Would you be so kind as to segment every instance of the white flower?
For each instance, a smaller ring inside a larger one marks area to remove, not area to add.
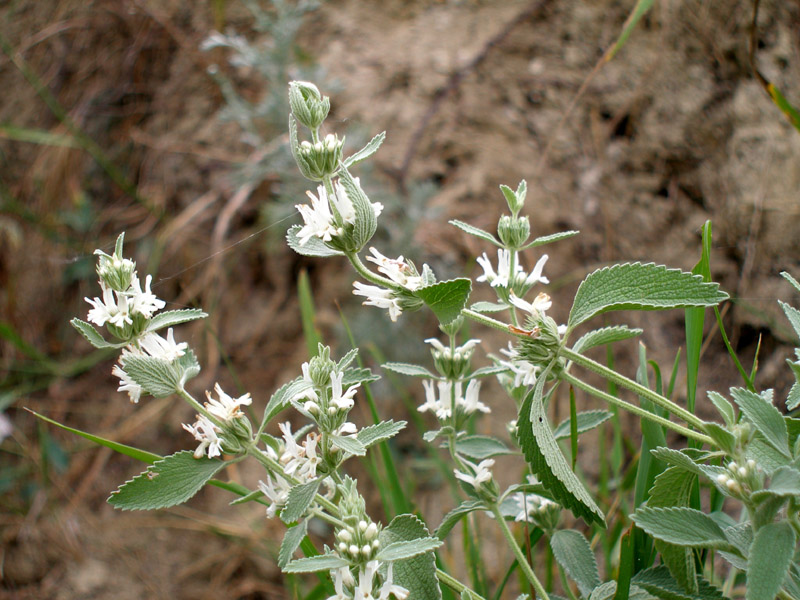
[[[310,192],[306,192],[311,201],[311,205],[295,205],[303,218],[305,225],[298,231],[297,236],[300,241],[300,245],[304,245],[313,237],[318,237],[324,241],[331,241],[334,236],[340,233],[333,222],[333,216],[330,210],[327,194],[323,186],[319,186],[317,191],[320,197],[316,197]]]
[[[548,255],[544,254],[537,262],[532,272],[524,280],[524,286],[529,287],[540,282],[545,284],[549,284],[549,279],[543,276],[542,273],[544,266],[548,259]],[[520,266],[518,275],[524,275]]]
[[[450,382],[438,382],[439,394],[438,400],[434,386],[434,381],[424,379],[423,384],[426,394],[426,401],[417,408],[419,412],[432,411],[438,419],[443,421],[452,415],[450,404]]]
[[[376,248],[372,247],[369,249],[373,256],[366,259],[378,265],[378,271],[385,275],[394,282],[402,286],[411,291],[416,291],[422,287],[422,277],[418,275],[410,265],[406,263],[402,255],[395,259],[391,259],[383,255]]]
[[[352,224],[355,223],[356,216],[354,207],[345,189],[339,181],[337,181],[334,188],[336,192],[331,196],[329,198],[333,206],[334,206],[344,222]]]
[[[501,349],[500,352],[510,358],[510,361],[498,361],[498,364],[511,370],[514,374],[514,379],[513,386],[518,387],[522,385],[529,386],[536,384],[539,367],[521,358],[509,341],[508,350]]]
[[[145,283],[145,291],[141,289],[139,279],[134,275],[131,282],[131,289],[125,293],[131,296],[131,312],[140,314],[149,320],[156,311],[165,307],[165,302],[157,298],[151,291],[151,287],[152,275],[147,275]]]
[[[510,275],[511,271],[510,264],[510,251],[502,248],[498,250],[498,270],[496,274],[485,251],[482,256],[477,258],[477,261],[484,270],[484,274],[478,277],[475,281],[484,282],[488,282],[493,287],[508,287],[510,283]]]
[[[84,299],[94,307],[88,312],[87,320],[99,326],[103,326],[107,321],[118,327],[124,327],[125,324],[132,324],[132,320],[129,313],[128,298],[123,294],[117,293],[100,281],[101,288],[103,293],[103,299],[95,297],[94,299],[85,298]]]
[[[360,384],[350,387],[343,395],[342,390],[342,383],[344,372],[337,373],[333,372],[331,374],[331,403],[341,410],[348,410],[353,407],[354,403],[353,397],[355,394]]]
[[[350,600],[350,596],[346,595],[344,591],[344,585],[353,586],[354,581],[351,573],[349,567],[341,567],[335,570],[335,575],[333,575],[335,594],[334,596],[330,596],[327,600]]]
[[[489,407],[478,400],[478,398],[481,382],[476,379],[471,380],[467,386],[466,394],[463,398],[459,395],[457,398],[457,404],[463,408],[465,414],[469,415],[477,411],[487,413],[491,412]]]
[[[146,334],[139,339],[139,346],[150,356],[171,362],[176,359],[184,355],[188,345],[186,342],[178,343],[175,342],[172,328],[168,328],[167,339],[162,338],[159,334],[152,332]]]
[[[482,484],[488,482],[493,478],[490,469],[495,463],[494,459],[487,459],[482,461],[477,465],[467,461],[464,461],[470,468],[473,472],[472,474],[454,470],[455,477],[467,483],[476,489]]]
[[[374,577],[379,567],[380,563],[376,560],[372,560],[367,563],[366,566],[361,568],[359,572],[359,584],[354,590],[353,600],[374,600],[374,596],[372,594]]]
[[[284,438],[285,446],[284,451],[280,458],[280,462],[285,466],[285,471],[288,475],[292,475],[303,483],[315,478],[317,466],[321,459],[316,452],[318,437],[314,434],[309,434],[302,445],[297,444],[291,431],[290,423],[286,422],[279,425]]]
[[[380,308],[388,309],[390,318],[395,323],[402,312],[398,300],[394,297],[394,293],[390,290],[374,286],[362,284],[361,282],[354,282],[354,294],[366,297],[368,299],[363,302],[363,305],[371,305]]]
[[[383,585],[380,590],[379,600],[388,600],[389,596],[392,595],[399,600],[404,600],[409,597],[410,592],[409,590],[398,585],[393,584],[393,576],[392,572],[393,566],[393,562],[389,562],[387,572],[386,578]]]
[[[217,436],[218,428],[208,419],[204,416],[198,414],[197,421],[192,425],[182,424],[183,428],[191,433],[200,444],[194,453],[194,457],[198,459],[202,457],[207,449],[207,454],[209,458],[220,456],[222,439]]]
[[[536,319],[540,316],[545,317],[545,311],[550,309],[552,305],[549,295],[541,291],[536,297],[532,303],[530,303],[516,296],[512,293],[509,297],[509,301],[516,307],[529,313]]]
[[[240,406],[249,406],[252,402],[249,392],[235,399],[234,399],[223,391],[220,385],[216,382],[215,387],[215,391],[219,397],[219,400],[214,399],[207,390],[206,395],[208,402],[204,403],[207,410],[222,421],[227,422],[239,417],[243,416],[244,413],[240,410]]]
[[[277,477],[274,481],[271,476],[267,473],[267,482],[259,481],[259,487],[263,494],[269,499],[271,503],[267,510],[267,516],[272,519],[279,509],[285,506],[288,496],[289,491],[292,486],[281,477]]]
[[[127,392],[131,402],[138,403],[143,391],[142,387],[135,382],[119,365],[114,365],[111,374],[120,378],[120,384],[117,391],[122,392]]]

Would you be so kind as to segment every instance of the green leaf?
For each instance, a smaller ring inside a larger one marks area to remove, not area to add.
[[[120,361],[125,372],[147,393],[157,398],[165,397],[175,393],[181,388],[181,373],[173,364],[163,359],[140,355],[129,355],[121,357]]]
[[[798,292],[800,292],[800,284],[790,273],[783,271],[785,272],[781,272],[781,276],[785,278],[795,289]]]
[[[614,56],[624,45],[640,20],[653,5],[654,0],[638,0],[636,4],[623,25],[623,29],[615,42],[607,49],[602,58],[602,62],[607,62],[613,59]]]
[[[435,314],[442,325],[447,325],[460,315],[467,303],[471,290],[471,279],[460,278],[439,283],[419,289],[413,294],[427,304]]]
[[[129,344],[128,342],[114,343],[107,342],[103,337],[92,325],[77,318],[73,318],[70,323],[90,344],[99,349],[112,348],[121,348]]]
[[[192,451],[181,451],[157,461],[144,472],[124,484],[108,498],[108,502],[116,508],[124,510],[152,510],[174,506],[185,502],[191,498],[219,471],[227,465],[226,461],[204,458],[195,459]]]
[[[255,489],[257,490],[250,491],[239,497],[235,499],[228,504],[232,506],[247,503],[252,501],[256,501],[260,498],[264,496],[263,492],[259,489]]]
[[[502,244],[490,233],[464,222],[457,220],[450,220],[449,223],[457,227],[467,233],[498,246],[502,247]]]
[[[373,373],[367,368],[350,368],[345,371],[342,381],[342,386],[347,387],[366,382],[371,382],[379,380],[380,376]]]
[[[734,407],[723,395],[713,391],[709,391],[708,396],[712,403],[717,409],[728,427],[731,427],[736,424],[736,416]]]
[[[281,544],[278,556],[278,566],[283,569],[291,560],[294,553],[300,545],[307,532],[307,520],[303,520],[295,526],[288,528]]]
[[[617,581],[610,581],[602,584],[593,590],[588,600],[612,600],[612,598],[616,598],[617,586]],[[628,600],[652,600],[652,597],[649,593],[635,585],[631,585],[629,591]]]
[[[796,381],[791,388],[787,396],[786,403],[787,410],[795,410],[800,404],[800,360],[796,361],[787,358],[786,361],[795,376]],[[800,356],[800,352],[798,352],[798,356]]]
[[[342,252],[328,247],[321,239],[315,236],[307,240],[305,244],[301,244],[297,234],[302,227],[299,225],[293,225],[287,232],[286,239],[290,248],[299,254],[311,257],[320,257],[343,256]]]
[[[483,313],[484,312],[499,312],[507,309],[510,307],[507,305],[502,303],[488,302],[484,301],[480,301],[473,304],[470,309],[474,311]]]
[[[800,472],[795,468],[787,466],[781,466],[773,471],[769,485],[765,490],[761,490],[753,493],[752,498],[757,502],[761,502],[766,496],[793,497],[800,497]]]
[[[575,530],[565,529],[556,531],[551,537],[550,544],[554,557],[570,577],[575,581],[582,596],[588,598],[593,589],[601,584],[595,556],[588,542],[581,533]]]
[[[731,395],[742,412],[755,427],[776,450],[786,457],[791,457],[788,442],[788,430],[782,415],[765,395],[760,395],[743,388],[731,388]]]
[[[361,150],[346,158],[343,162],[344,166],[348,168],[370,157],[377,151],[384,141],[387,133],[384,131],[372,138]]]
[[[179,324],[207,317],[208,314],[198,309],[185,309],[183,310],[175,310],[160,313],[156,315],[149,321],[145,332],[154,332],[166,327],[170,327]]]
[[[578,234],[579,231],[572,230],[544,236],[540,236],[522,247],[520,250],[524,250],[536,247],[570,238]]]
[[[490,457],[502,455],[514,454],[515,452],[507,447],[503,442],[490,436],[480,435],[469,435],[456,440],[455,445],[455,450],[460,454],[475,459],[482,460]]]
[[[692,490],[696,474],[676,466],[670,466],[656,476],[653,486],[649,493],[648,505],[652,508],[667,507],[684,507],[689,505]],[[655,548],[661,553],[662,560],[674,577],[686,591],[694,593],[698,591],[697,575],[693,549],[669,543],[663,540],[655,539]]]
[[[785,314],[796,334],[799,339],[800,337],[800,311],[784,302],[778,301]]]
[[[640,335],[644,331],[640,329],[631,329],[624,325],[606,327],[589,332],[581,337],[575,344],[572,349],[575,353],[581,353],[591,348],[629,339]]]
[[[577,415],[577,433],[580,434],[593,429],[599,426],[611,417],[612,413],[605,410],[600,409],[580,412]],[[553,432],[553,435],[556,440],[563,439],[570,437],[571,420],[568,418],[560,423]]]
[[[310,383],[299,377],[280,387],[271,397],[266,407],[260,430],[263,431],[265,425],[281,411],[285,408],[291,399],[312,387]]]
[[[38,418],[57,427],[75,434],[101,446],[107,447],[119,453],[137,460],[150,464],[162,459],[162,456],[119,443],[67,426],[29,409],[24,408],[29,412]]]
[[[795,549],[796,537],[792,527],[786,520],[762,526],[756,533],[749,554],[747,573],[747,583],[746,600],[773,600],[778,593],[789,569]]]
[[[444,542],[436,537],[426,537],[409,540],[392,542],[386,546],[383,545],[376,556],[377,561],[391,562],[409,559],[434,550],[440,546]]]
[[[472,372],[468,377],[470,379],[480,378],[498,374],[506,372],[509,370],[508,367],[500,366],[485,366],[487,367],[482,367]]]
[[[433,379],[437,379],[439,378],[424,367],[417,365],[406,363],[390,362],[382,365],[383,368],[404,375],[416,377],[420,377]]]
[[[377,424],[364,427],[357,434],[358,441],[366,448],[390,438],[393,437],[407,425],[406,421],[401,421],[395,422],[391,420],[381,422]]]
[[[306,573],[333,570],[350,565],[348,561],[334,554],[323,554],[321,555],[297,559],[289,563],[282,569],[284,573]]]
[[[478,510],[485,510],[487,508],[484,502],[479,500],[467,500],[457,506],[446,514],[438,528],[436,529],[435,534],[439,539],[444,540],[452,529],[463,517],[471,512]]]
[[[656,310],[697,306],[713,306],[728,298],[727,294],[719,290],[718,284],[703,282],[702,277],[651,263],[627,263],[601,269],[589,274],[578,288],[568,321],[569,330],[595,316],[614,310],[634,309],[639,310]]]
[[[705,431],[720,448],[729,454],[734,454],[737,442],[736,438],[733,433],[732,433],[717,423],[710,422],[705,424]]]
[[[683,507],[667,508],[653,508],[645,506],[637,509],[631,519],[642,529],[655,538],[674,544],[687,547],[728,549],[731,545],[722,529],[711,517],[698,510]]]
[[[745,452],[746,458],[754,460],[758,465],[766,474],[771,476],[774,471],[781,467],[789,465],[792,461],[782,453],[775,449],[773,445],[766,442],[762,437],[755,437],[748,444]]]
[[[408,559],[398,561],[393,564],[393,582],[409,590],[409,598],[416,600],[441,600],[441,591],[436,574],[435,556],[428,552]],[[413,540],[430,537],[429,533],[423,522],[413,515],[409,514],[396,516],[381,532],[380,536],[381,548],[386,547],[396,542]]]
[[[280,513],[280,517],[283,522],[288,524],[300,519],[312,503],[319,487],[321,483],[321,479],[316,479],[311,481],[293,486],[289,491],[285,507]]]
[[[342,166],[338,172],[340,182],[344,188],[353,206],[355,214],[355,225],[353,231],[354,244],[357,249],[361,249],[367,244],[374,234],[377,228],[377,220],[374,208],[358,182],[353,179],[346,166]]]
[[[696,578],[696,591],[688,592],[672,577],[669,570],[663,565],[641,571],[632,578],[632,583],[645,590],[660,600],[722,600],[724,597],[721,591],[701,577]]]
[[[536,385],[526,398],[518,415],[517,427],[519,443],[533,472],[550,492],[558,503],[572,511],[576,517],[582,517],[589,525],[593,522],[605,524],[604,515],[583,485],[576,477],[562,453],[550,428],[544,409],[542,398],[543,387],[547,377],[543,374],[538,380]]]
[[[351,455],[362,456],[366,455],[366,448],[357,438],[350,436],[340,436],[331,434],[330,439],[333,444]]]

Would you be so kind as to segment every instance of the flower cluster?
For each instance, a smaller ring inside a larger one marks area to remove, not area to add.
[[[763,471],[753,459],[748,459],[740,464],[734,461],[730,461],[726,466],[727,473],[721,473],[716,476],[716,483],[725,491],[735,497],[744,497],[750,493],[761,488],[763,484]]]
[[[204,405],[206,414],[198,414],[193,425],[182,424],[183,428],[194,436],[195,440],[201,442],[194,453],[195,458],[201,458],[205,453],[210,458],[221,456],[224,444],[234,450],[239,450],[236,442],[247,441],[252,437],[249,421],[241,410],[241,406],[248,406],[253,402],[248,392],[238,398],[233,398],[224,392],[218,383],[214,387],[219,399],[214,399],[206,390],[207,401]]]
[[[409,597],[409,590],[393,583],[393,563],[389,562],[387,566],[387,573],[382,584],[375,580],[377,574],[380,580],[379,570],[382,565],[378,560],[374,560],[358,567],[358,584],[349,567],[342,567],[331,572],[334,583],[335,595],[328,598],[328,600],[389,600],[390,596],[398,600],[404,600]]]
[[[467,384],[466,393],[463,392],[463,385],[461,381],[452,381],[444,380],[436,381],[426,380],[422,382],[425,389],[426,399],[424,403],[417,408],[419,412],[431,412],[442,422],[448,421],[453,414],[453,405],[456,411],[463,415],[468,416],[478,411],[484,413],[491,412],[489,407],[484,404],[478,399],[481,385],[480,381],[473,379]],[[438,397],[435,388],[438,388]]]
[[[499,248],[498,253],[498,264],[497,271],[495,271],[489,258],[485,252],[476,260],[483,269],[484,273],[475,280],[481,282],[487,282],[505,299],[512,293],[520,297],[524,296],[536,283],[549,283],[548,279],[542,274],[544,266],[548,259],[548,255],[543,255],[538,261],[530,274],[526,274],[521,264],[517,253],[509,249]]]

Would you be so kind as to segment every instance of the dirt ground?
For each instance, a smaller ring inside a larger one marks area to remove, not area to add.
[[[239,33],[255,44],[274,44],[275,35],[254,29],[253,15],[237,0],[198,3],[143,0],[17,0],[0,5],[0,269],[0,406],[15,427],[0,449],[0,599],[292,598],[275,565],[280,526],[264,519],[262,508],[227,505],[231,498],[220,490],[206,490],[184,507],[158,513],[119,513],[104,502],[108,493],[142,467],[36,421],[23,406],[78,428],[164,454],[192,446],[177,424],[192,419],[188,408],[167,400],[130,405],[109,376],[113,357],[95,355],[67,323],[88,310],[83,297],[96,295],[92,250],[109,249],[122,229],[142,272],[156,272],[155,291],[173,307],[202,306],[212,314],[207,322],[180,329],[200,356],[205,369],[193,385],[199,392],[217,381],[249,391],[261,406],[278,386],[296,375],[306,355],[296,298],[298,273],[309,272],[321,330],[330,344],[345,347],[338,309],[341,305],[362,347],[380,350],[388,359],[427,360],[415,340],[436,335],[435,322],[417,313],[390,327],[376,310],[360,311],[350,293],[352,277],[342,263],[298,258],[280,242],[302,197],[292,165],[270,151],[286,143],[285,131],[265,127],[269,148],[251,146],[237,123],[219,118],[226,99],[212,66],[249,102],[285,92],[252,67],[230,65],[226,49],[200,50],[201,43],[217,28]],[[690,270],[699,258],[701,225],[710,218],[714,227],[713,275],[736,299],[725,308],[725,325],[743,359],[750,362],[761,339],[759,382],[783,398],[791,380],[784,362],[793,345],[775,300],[799,301],[778,273],[800,274],[800,136],[774,106],[753,74],[749,57],[753,3],[742,1],[662,0],[649,12],[617,55],[599,70],[564,118],[595,64],[618,36],[632,1],[335,0],[305,13],[281,80],[306,75],[313,66],[333,104],[329,128],[356,140],[387,130],[387,141],[362,177],[368,193],[388,206],[379,241],[446,276],[479,273],[473,258],[489,248],[446,224],[456,218],[490,230],[504,204],[497,186],[528,180],[528,213],[536,236],[574,228],[582,235],[548,249],[554,318],[565,320],[570,296],[583,276],[610,261],[652,261]],[[756,65],[796,105],[800,99],[800,2],[763,0],[757,24]],[[624,315],[624,322],[644,328],[648,351],[665,366],[683,337],[681,313]],[[421,481],[417,505],[433,527],[446,509],[436,501],[436,481],[426,482],[420,442],[400,437],[401,465]],[[723,390],[738,383],[717,335],[707,347],[701,387]],[[397,389],[378,386],[379,406],[386,416],[404,417]],[[230,476],[254,486],[256,475],[244,469]],[[496,576],[509,562],[501,555],[487,567]],[[619,353],[623,365],[636,353],[633,344]]]

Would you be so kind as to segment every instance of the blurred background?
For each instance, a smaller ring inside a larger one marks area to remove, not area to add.
[[[284,236],[309,185],[299,175],[288,151],[286,82],[311,79],[332,99],[326,131],[346,135],[350,153],[384,129],[388,139],[372,162],[355,170],[370,198],[387,206],[374,244],[385,254],[429,263],[440,277],[479,274],[474,257],[491,249],[446,223],[455,218],[492,231],[505,205],[497,186],[528,180],[527,212],[535,236],[575,228],[582,235],[548,248],[553,315],[563,322],[576,286],[587,273],[612,261],[653,261],[688,270],[699,260],[702,223],[713,220],[712,275],[736,299],[723,310],[727,332],[746,365],[761,342],[758,382],[783,397],[791,382],[784,362],[794,345],[775,300],[798,302],[779,272],[800,276],[800,134],[770,99],[752,66],[797,104],[800,99],[800,1],[761,1],[754,35],[752,1],[657,0],[611,61],[600,60],[622,31],[634,0],[410,0],[305,2],[286,0],[94,0],[11,0],[0,4],[0,595],[1,599],[296,598],[300,581],[282,581],[274,561],[283,526],[264,520],[263,507],[227,507],[229,494],[207,489],[186,506],[157,513],[119,513],[104,502],[109,493],[143,466],[36,420],[24,406],[77,428],[163,454],[194,446],[179,424],[193,418],[188,407],[168,399],[129,404],[110,375],[114,354],[93,351],[67,322],[89,310],[84,298],[98,295],[92,250],[111,251],[118,232],[125,231],[126,253],[154,278],[153,290],[170,308],[203,307],[211,317],[177,331],[198,352],[204,370],[192,386],[198,396],[218,380],[226,390],[250,391],[258,407],[309,358],[298,306],[298,277],[307,277],[314,297],[316,330],[341,355],[349,346],[344,322],[373,369],[383,360],[430,361],[418,340],[437,335],[436,323],[425,313],[405,315],[394,325],[378,309],[362,309],[351,293],[352,274],[342,261],[301,258],[285,247]],[[395,441],[396,460],[417,505],[433,527],[452,505],[435,501],[443,483],[413,430]],[[649,355],[669,366],[684,336],[681,310],[663,314],[624,315],[624,323],[644,327]],[[394,377],[374,387],[382,416],[408,419],[422,388]],[[724,390],[739,382],[717,334],[706,346],[700,388]],[[624,370],[637,352],[633,343],[616,358]],[[243,469],[229,475],[254,487],[257,477]]]

